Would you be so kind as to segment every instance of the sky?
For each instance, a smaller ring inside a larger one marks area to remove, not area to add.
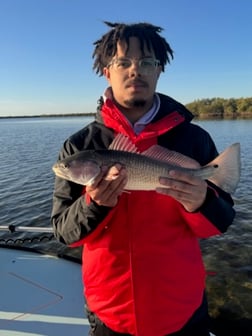
[[[198,99],[219,97],[224,98],[252,97],[252,0],[105,0],[0,0],[0,116],[9,116],[81,113],[96,112],[97,101],[107,87],[107,83],[104,77],[100,77],[92,70],[93,62],[93,43],[109,30],[103,21],[132,23],[139,22],[149,22],[163,28],[162,36],[166,38],[174,51],[174,59],[161,75],[156,90],[168,95],[184,104]]]

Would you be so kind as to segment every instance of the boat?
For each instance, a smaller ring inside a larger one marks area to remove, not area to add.
[[[88,336],[89,324],[84,312],[84,303],[80,263],[53,255],[41,253],[35,250],[13,246],[1,246],[0,249],[0,299],[0,336],[67,336],[71,335],[80,336]]]

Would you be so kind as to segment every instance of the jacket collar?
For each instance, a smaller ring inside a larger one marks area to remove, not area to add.
[[[108,97],[106,97],[105,101],[103,96],[100,100],[100,105],[97,111],[96,120],[97,122],[102,123],[107,127],[113,129],[116,134],[121,133],[128,136],[136,144],[144,141],[147,145],[146,139],[150,139],[152,145],[157,137],[172,129],[183,122],[189,122],[192,120],[193,116],[183,105],[177,102],[169,96],[158,94],[160,101],[160,107],[152,121],[146,125],[142,131],[138,134],[135,133],[131,124],[125,116],[120,111],[114,103],[112,99]]]

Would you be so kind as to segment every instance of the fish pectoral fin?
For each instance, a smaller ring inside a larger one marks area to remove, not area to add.
[[[199,163],[195,160],[178,152],[170,150],[158,145],[154,145],[142,153],[141,154],[146,156],[166,163],[170,165],[179,166],[185,168],[191,168],[195,169],[201,167]]]

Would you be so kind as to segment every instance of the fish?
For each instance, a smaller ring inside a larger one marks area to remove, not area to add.
[[[94,149],[81,151],[56,162],[52,168],[56,176],[83,186],[91,185],[99,174],[103,166],[110,167],[118,163],[126,168],[128,180],[124,190],[155,190],[159,187],[165,187],[159,183],[159,177],[166,177],[170,178],[169,173],[171,170],[180,171],[199,178],[210,181],[228,193],[234,193],[239,182],[241,165],[240,160],[240,143],[235,143],[227,148],[212,161],[205,166],[201,166],[196,160],[175,151],[170,150],[158,145],[154,145],[141,153],[134,143],[126,136],[122,134],[118,134],[107,149],[92,150]]]

